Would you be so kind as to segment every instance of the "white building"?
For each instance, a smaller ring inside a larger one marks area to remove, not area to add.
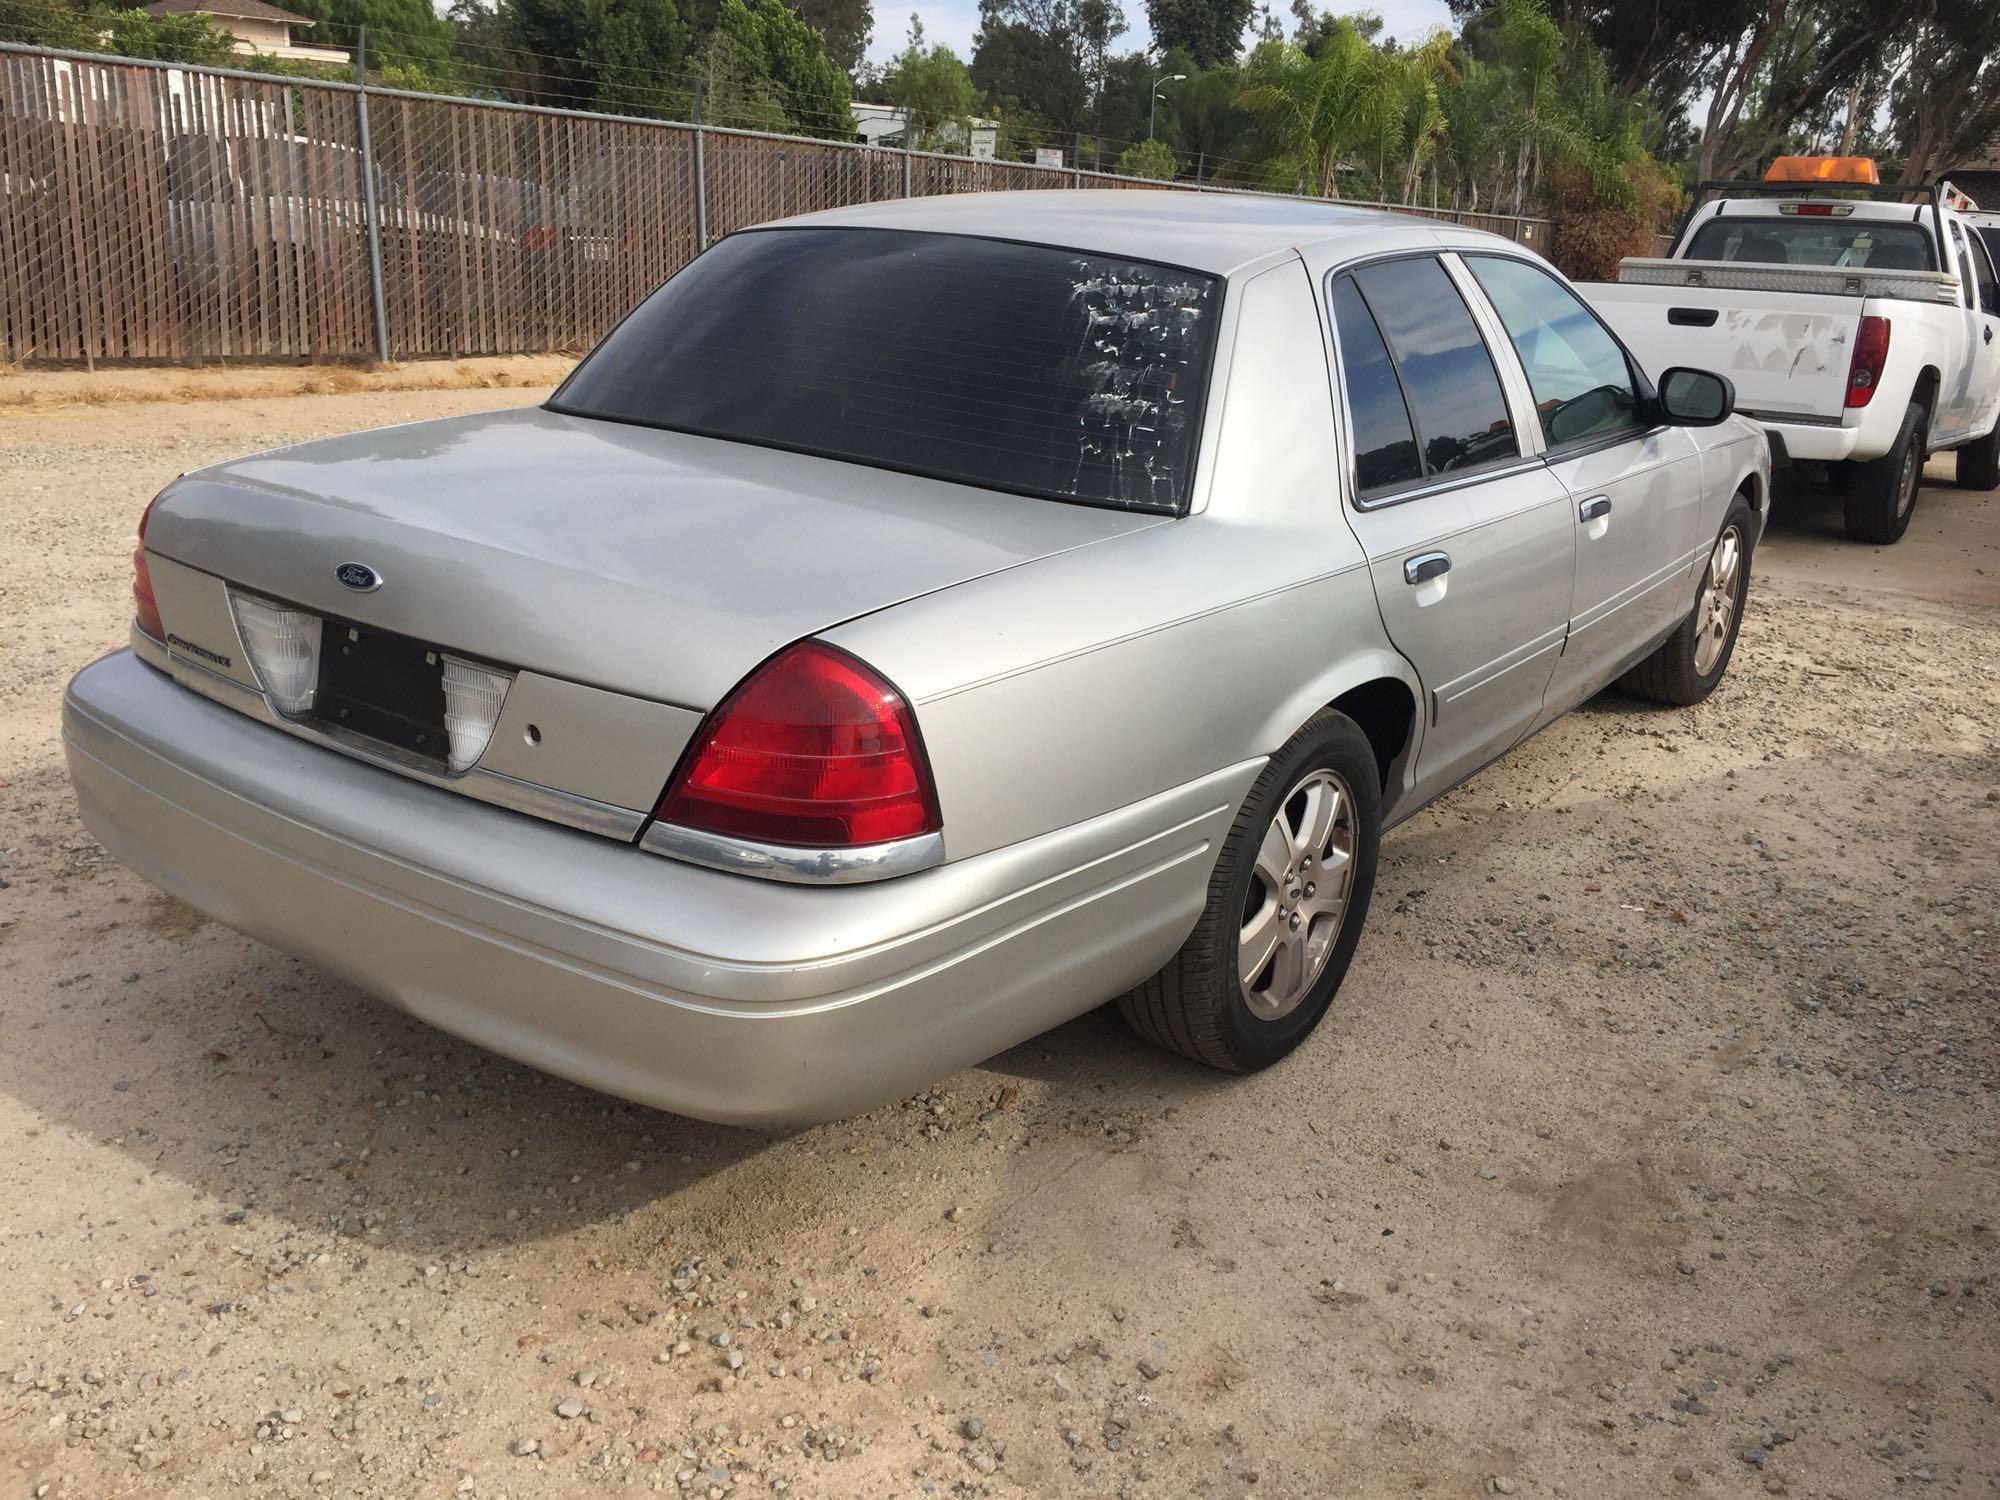
[[[292,42],[292,29],[312,27],[313,20],[259,0],[159,0],[143,8],[148,16],[203,15],[233,38],[233,51],[245,55],[258,54],[305,61],[344,65],[352,62],[348,53],[343,49]]]
[[[856,127],[856,139],[864,144],[900,148],[904,145],[904,113],[894,105],[856,102],[851,105]],[[995,157],[999,125],[997,121],[974,118],[969,121],[970,139],[965,138],[965,122],[948,122],[940,128],[935,149],[989,160]]]

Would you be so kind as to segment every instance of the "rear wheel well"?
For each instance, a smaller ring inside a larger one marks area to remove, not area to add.
[[[1911,402],[1923,406],[1928,416],[1935,416],[1935,398],[1941,382],[1940,372],[1934,367],[1927,366],[1920,372],[1912,393]],[[1928,446],[1928,432],[1925,432],[1926,446]]]
[[[1388,788],[1392,770],[1409,746],[1416,710],[1416,701],[1409,687],[1395,678],[1379,678],[1360,684],[1337,697],[1329,706],[1353,720],[1362,730],[1374,753],[1384,790]]]

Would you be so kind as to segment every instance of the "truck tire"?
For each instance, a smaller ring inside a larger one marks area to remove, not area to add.
[[[2000,422],[1985,437],[1958,449],[1956,456],[1956,477],[1960,487],[1980,491],[2000,490]]]
[[[1845,532],[1851,539],[1876,544],[1892,544],[1903,536],[1911,519],[1927,453],[1928,413],[1924,405],[1909,403],[1893,447],[1880,458],[1848,465],[1845,501]]]

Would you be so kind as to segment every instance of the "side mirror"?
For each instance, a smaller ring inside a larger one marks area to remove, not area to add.
[[[1662,419],[1670,425],[1697,427],[1718,425],[1729,417],[1735,409],[1735,390],[1732,382],[1725,377],[1711,372],[1687,367],[1676,367],[1663,372],[1658,384],[1657,407]]]

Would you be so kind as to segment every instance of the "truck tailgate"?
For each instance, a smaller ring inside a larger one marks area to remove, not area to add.
[[[1582,290],[1653,377],[1672,366],[1692,366],[1725,374],[1736,384],[1738,409],[1755,418],[1841,420],[1853,341],[1865,302],[1859,297],[1814,293],[1733,290],[1707,287],[1596,283]]]

